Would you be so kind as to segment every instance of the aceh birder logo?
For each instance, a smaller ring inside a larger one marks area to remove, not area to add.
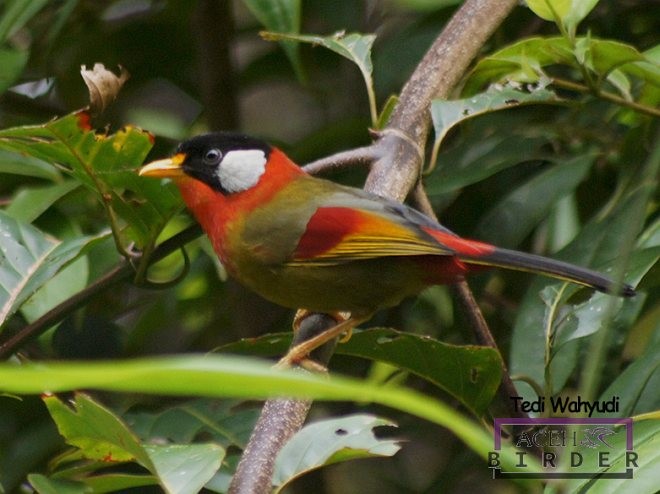
[[[488,452],[488,465],[494,478],[577,479],[590,479],[596,477],[603,479],[632,479],[638,464],[638,453],[633,450],[633,418],[621,418],[593,417],[594,412],[601,414],[617,414],[619,406],[619,397],[614,396],[608,401],[587,401],[577,397],[550,398],[549,403],[553,415],[584,413],[586,417],[562,417],[494,418],[494,449]],[[516,411],[528,413],[544,414],[546,406],[545,396],[536,400],[528,401],[517,395],[511,398]],[[505,439],[514,446],[517,463],[505,467],[500,458],[503,443]]]

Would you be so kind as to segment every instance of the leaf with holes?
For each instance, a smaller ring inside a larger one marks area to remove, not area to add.
[[[14,219],[0,211],[0,326],[33,294],[63,268],[76,259],[95,242],[108,235],[88,236],[61,241],[49,236],[32,226]]]
[[[487,91],[464,99],[454,100],[432,100],[431,113],[435,134],[435,146],[439,145],[451,128],[467,119],[490,112],[496,111],[528,104],[547,103],[557,103],[561,101],[554,92],[541,87],[528,92],[509,87],[498,88],[494,87]]]
[[[380,456],[392,456],[398,452],[400,448],[398,441],[390,439],[378,439],[373,432],[374,427],[397,427],[394,423],[388,420],[365,414],[359,414],[335,419],[324,420],[307,425],[293,436],[278,454],[275,465],[272,483],[277,486],[276,492],[280,492],[285,485],[305,473],[323,466],[352,459]]]
[[[374,328],[364,331],[356,331],[348,342],[337,347],[336,352],[340,354],[358,356],[388,363],[417,375],[445,390],[460,401],[477,416],[481,416],[490,404],[500,383],[502,365],[498,352],[490,348],[478,346],[462,346],[447,344],[429,337],[402,332],[387,328]]]
[[[82,110],[41,125],[11,128],[0,131],[0,150],[27,155],[52,164],[98,194],[112,216],[118,216],[126,222],[128,237],[142,247],[151,243],[174,213],[180,209],[181,201],[173,185],[140,178],[136,172],[152,146],[152,135],[135,127],[126,127],[113,134],[96,134],[89,125],[89,115]]]
[[[422,336],[387,328],[372,328],[360,331],[354,331],[350,339],[336,348],[336,354],[356,356],[376,361],[382,361],[419,376],[448,392],[460,401],[477,416],[481,416],[491,402],[500,382],[502,364],[498,353],[490,348],[478,346],[461,346],[444,343],[427,336]],[[244,339],[221,347],[222,352],[242,353],[264,357],[280,355],[285,352],[290,342],[290,333],[265,335],[261,337]]]
[[[577,69],[584,68],[595,74],[597,80],[601,82],[616,69],[639,79],[649,87],[656,87],[660,78],[658,65],[649,54],[640,53],[635,47],[620,42],[582,37],[575,38],[574,46],[563,37],[552,37],[546,38],[536,37],[520,41],[506,47],[491,55],[480,60],[470,74],[464,86],[463,94],[470,95],[477,93],[489,83],[513,81],[520,83],[535,83],[547,76],[544,72],[546,68],[555,65],[563,65]]]

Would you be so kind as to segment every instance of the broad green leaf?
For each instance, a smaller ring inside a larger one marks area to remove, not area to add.
[[[247,408],[244,403],[239,407],[240,401],[224,400],[199,399],[171,407],[163,411],[155,413],[143,412],[129,412],[124,415],[124,419],[134,432],[145,442],[149,442],[155,438],[162,440],[164,438],[179,444],[189,443],[201,434],[209,438],[215,443],[227,448],[232,445],[244,448],[259,414],[259,410],[255,408]]]
[[[643,354],[627,367],[623,371],[602,393],[601,398],[609,399],[613,396],[619,397],[620,411],[621,416],[630,416],[651,411],[660,407],[660,397],[657,391],[657,386],[653,386],[653,382],[657,383],[660,376],[660,333],[656,323],[656,339],[650,343]],[[644,394],[650,397],[650,408],[640,409],[639,403]]]
[[[143,446],[154,466],[152,473],[156,474],[165,491],[172,494],[195,494],[199,492],[220,467],[224,454],[223,448],[214,444],[173,444],[167,445],[145,444]]]
[[[270,31],[294,34],[299,33],[301,21],[301,0],[243,0],[243,2],[262,25]],[[299,78],[303,78],[303,70],[301,62],[297,43],[285,40],[281,40],[281,44]]]
[[[396,386],[387,386],[339,376],[326,377],[299,372],[272,369],[270,364],[249,359],[224,356],[206,355],[105,362],[29,364],[20,365],[5,363],[0,364],[0,392],[25,394],[68,391],[81,388],[166,395],[240,397],[253,399],[283,396],[329,400],[341,400],[370,401],[404,411],[448,428],[478,454],[483,457],[493,448],[492,434],[458,412],[452,407],[415,391]],[[500,456],[505,467],[515,465],[518,457],[512,449],[505,448]],[[531,471],[537,471],[536,463],[531,463]]]
[[[571,0],[569,11],[563,16],[562,21],[570,35],[574,35],[579,24],[592,10],[598,4],[599,0]]]
[[[30,474],[28,477],[28,481],[38,494],[87,494],[88,490],[83,482],[59,479],[52,479],[40,474]]]
[[[487,135],[477,141],[472,141],[467,147],[457,147],[440,153],[437,168],[430,174],[426,176],[424,180],[429,196],[445,194],[478,182],[498,172],[527,160],[544,158],[546,154],[541,154],[542,146],[547,143],[552,136],[533,133],[526,135],[508,135],[497,134]]]
[[[95,401],[85,394],[78,393],[75,398],[70,404],[66,404],[53,395],[43,397],[44,402],[57,426],[60,433],[65,439],[67,443],[80,449],[84,457],[93,460],[107,462],[119,462],[136,461],[150,470],[154,469],[149,456],[140,444],[138,439],[115,414]]]
[[[111,493],[122,492],[126,489],[132,489],[149,486],[158,485],[158,480],[152,475],[136,475],[120,473],[109,473],[90,476],[84,478],[84,483],[89,493],[90,488],[93,493]]]
[[[32,295],[64,267],[73,261],[93,242],[104,236],[74,238],[69,240],[61,241],[46,235],[31,225],[17,221],[0,211],[0,326]]]
[[[516,247],[541,221],[547,217],[554,206],[561,198],[573,192],[578,185],[584,180],[590,170],[595,158],[593,154],[577,155],[563,163],[554,164],[514,190],[494,206],[480,221],[475,233],[475,237],[503,247]]]
[[[558,37],[541,38],[537,37],[517,42],[479,61],[469,76],[465,84],[463,93],[469,95],[477,93],[486,85],[491,83],[513,81],[520,83],[537,82],[545,77],[544,68],[556,64],[577,68],[582,66],[596,74],[598,80],[602,82],[612,71],[618,68],[623,72],[641,78],[645,83],[658,84],[656,75],[660,68],[647,57],[632,46],[616,41],[595,39],[590,37],[580,37],[575,39],[575,50],[566,38]]]
[[[197,493],[219,467],[225,452],[220,446],[212,444],[168,445],[141,444],[136,435],[113,413],[84,394],[78,393],[70,407],[54,396],[45,396],[44,401],[60,432],[68,443],[80,449],[83,456],[88,459],[105,462],[119,462],[136,461],[155,475],[160,483],[168,493]]]
[[[465,346],[451,345],[426,336],[417,335],[386,328],[372,329],[356,332],[347,343],[338,345],[335,353],[357,356],[387,363],[420,376],[446,391],[456,398],[477,416],[483,415],[490,404],[500,384],[502,364],[496,350],[479,346]]]
[[[566,29],[570,36],[574,35],[578,24],[585,18],[598,2],[598,0],[526,0],[527,4],[534,13],[540,17],[546,20],[558,23]]]
[[[376,438],[372,429],[382,426],[397,427],[394,423],[388,420],[365,414],[359,414],[319,421],[306,425],[292,437],[278,453],[274,468],[273,485],[279,487],[274,491],[279,493],[284,486],[298,477],[322,466],[353,459],[374,457],[392,456],[398,452],[401,447],[396,440]]]
[[[264,39],[277,41],[284,40],[307,43],[324,47],[348,59],[357,65],[364,79],[369,99],[372,125],[376,126],[378,121],[372,75],[373,68],[371,56],[371,50],[376,36],[371,34],[366,35],[357,33],[347,34],[341,31],[330,36],[300,35],[291,35],[284,33],[267,32],[261,34]]]
[[[136,475],[117,473],[103,474],[84,477],[77,476],[76,480],[65,480],[62,473],[58,472],[50,478],[40,474],[32,474],[28,475],[28,480],[33,488],[40,494],[88,494],[91,492],[95,494],[123,492],[126,489],[132,489],[155,485],[158,483],[155,477],[148,475]]]
[[[337,346],[334,353],[360,357],[386,363],[419,376],[448,392],[460,401],[477,416],[481,416],[489,405],[500,383],[502,365],[498,353],[490,348],[469,345],[463,346],[446,344],[432,338],[399,331],[389,328],[372,328],[354,332],[348,341]],[[257,338],[251,338],[221,347],[219,351],[245,353],[252,355],[267,356],[280,355],[285,352],[290,342],[290,334],[272,334]]]
[[[137,128],[127,127],[111,135],[98,134],[89,128],[89,116],[84,112],[77,112],[41,125],[12,128],[0,131],[0,150],[22,153],[58,166],[98,194],[103,202],[128,223],[128,235],[141,246],[151,243],[173,214],[181,208],[181,201],[172,185],[163,186],[162,182],[140,178],[136,172],[153,144],[151,135]]]
[[[538,82],[543,74],[542,68],[551,64],[557,64],[570,65],[575,63],[571,45],[567,40],[561,37],[542,38],[536,37],[516,42],[480,60],[469,75],[464,85],[463,94],[468,95],[476,94],[484,87],[491,83],[504,83],[510,81],[514,81],[523,83]]]
[[[67,194],[72,191],[81,184],[75,180],[67,180],[62,182],[46,186],[23,188],[18,191],[11,200],[9,206],[5,209],[5,213],[20,221],[31,223],[56,202]]]
[[[58,170],[48,163],[30,156],[18,153],[10,152],[0,149],[0,174],[4,173],[9,174],[28,176],[45,179],[55,182],[61,181],[62,177]]]
[[[456,100],[433,100],[431,106],[431,113],[435,134],[435,147],[439,145],[451,128],[469,118],[486,113],[518,106],[527,104],[542,103],[556,103],[560,101],[555,93],[544,88],[535,89],[529,92],[522,91],[511,87],[498,88],[492,87],[486,91],[468,98]]]
[[[614,41],[593,39],[589,37],[576,39],[576,57],[579,63],[584,65],[597,74],[601,80],[608,76],[615,69],[620,68],[624,72],[628,63],[645,61],[644,57],[635,47],[619,42]]]
[[[525,2],[532,11],[538,16],[545,20],[554,22],[556,21],[560,21],[566,17],[570,10],[573,0],[525,0]]]
[[[565,492],[570,493],[611,494],[634,492],[636,494],[657,494],[658,482],[658,470],[660,466],[660,449],[658,445],[660,438],[660,419],[636,420],[633,425],[633,452],[637,454],[637,468],[633,467],[633,479],[603,479],[595,475],[585,479],[573,479],[566,482]],[[597,448],[580,448],[583,459],[581,466],[571,468],[572,472],[578,473],[605,472],[621,472],[626,470],[626,433],[616,433],[608,436],[607,441],[613,448],[607,450],[608,454],[607,459],[608,466],[593,468],[599,464],[598,455],[604,450]]]

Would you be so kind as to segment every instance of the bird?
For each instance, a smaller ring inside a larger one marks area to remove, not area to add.
[[[469,272],[495,267],[541,274],[619,296],[634,296],[633,286],[618,283],[595,271],[550,258],[497,247],[483,242],[462,238],[412,207],[371,193],[308,174],[279,149],[258,138],[231,132],[214,132],[193,137],[180,143],[171,157],[148,163],[139,170],[139,176],[171,179],[177,186],[184,202],[203,229],[229,275],[264,298],[282,306],[329,314],[351,313],[331,330],[289,352],[286,363],[297,363],[316,347],[370,319],[379,310],[395,306],[429,286],[462,281]]]

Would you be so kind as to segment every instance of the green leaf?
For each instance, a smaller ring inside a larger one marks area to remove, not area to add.
[[[621,374],[603,391],[601,398],[609,399],[613,396],[619,397],[620,411],[621,416],[631,416],[635,414],[648,412],[660,406],[660,397],[657,392],[657,387],[653,387],[653,378],[656,383],[660,372],[660,338],[656,337],[655,341],[648,346],[643,354],[623,370]],[[638,405],[644,394],[652,398],[651,409],[640,409]]]
[[[154,468],[148,455],[139,443],[138,439],[117,416],[85,394],[78,393],[69,406],[53,395],[43,397],[44,402],[57,426],[60,433],[65,439],[67,443],[80,449],[85,458],[109,463],[118,462],[136,461],[151,470]]]
[[[160,182],[139,177],[136,172],[152,146],[152,136],[146,132],[133,127],[126,127],[114,134],[108,135],[97,134],[89,128],[89,116],[84,112],[77,112],[42,125],[11,128],[0,131],[0,150],[26,154],[43,161],[56,164],[96,193],[115,213],[128,223],[128,235],[141,246],[150,244],[160,232],[163,226],[181,206],[181,201],[173,185],[169,184],[165,186]]]
[[[540,88],[527,92],[510,87],[497,88],[493,86],[486,91],[468,98],[456,100],[433,100],[431,106],[431,113],[435,134],[435,146],[437,147],[451,128],[465,120],[486,113],[528,104],[541,103],[556,103],[560,101],[555,93],[544,88]]]
[[[30,484],[38,494],[85,494],[89,492],[83,482],[59,479],[52,479],[40,474],[30,474],[27,478]]]
[[[397,386],[388,386],[337,376],[330,378],[298,372],[272,369],[272,365],[250,359],[222,356],[206,355],[202,357],[191,356],[106,362],[74,363],[47,363],[18,365],[5,363],[0,364],[0,392],[23,393],[62,392],[81,388],[169,395],[240,397],[253,399],[280,396],[333,400],[370,401],[399,409],[448,428],[478,454],[484,457],[493,447],[492,434],[458,412],[452,407],[420,393]],[[501,456],[504,467],[515,465],[518,460],[513,449],[505,448]],[[531,471],[537,471],[537,466],[531,462]]]
[[[323,420],[306,425],[292,437],[278,453],[274,468],[273,485],[279,487],[274,491],[279,493],[284,486],[298,477],[315,469],[338,462],[361,458],[394,456],[400,449],[398,441],[378,438],[373,434],[373,428],[382,426],[397,427],[394,423],[385,419],[363,414],[358,414],[339,418]]]
[[[124,419],[134,432],[140,436],[143,441],[149,442],[153,439],[167,439],[174,443],[189,443],[202,434],[214,442],[226,448],[233,445],[244,448],[260,412],[257,408],[247,408],[238,401],[224,400],[218,404],[218,400],[204,399],[199,399],[191,402],[181,404],[156,413],[140,412],[130,412],[124,415]]]
[[[372,328],[364,330],[356,330],[348,341],[337,346],[335,350],[336,354],[349,355],[387,363],[425,379],[449,393],[460,401],[477,416],[482,416],[492,399],[500,383],[502,364],[498,353],[492,349],[478,346],[462,346],[447,344],[426,336],[422,336],[387,328]],[[290,334],[270,334],[262,337],[245,339],[219,348],[222,352],[243,353],[265,357],[283,354],[290,343]]]
[[[34,293],[63,268],[73,261],[92,243],[105,236],[84,237],[61,241],[48,236],[31,225],[17,221],[0,211],[0,326]]]
[[[154,466],[152,473],[156,474],[166,492],[174,494],[195,494],[199,492],[220,467],[224,454],[224,449],[216,444],[207,444],[163,445],[147,444],[143,446]]]
[[[294,34],[299,33],[301,21],[301,4],[300,0],[243,0],[243,2],[262,25],[271,31]],[[297,43],[285,40],[281,40],[281,44],[295,71],[299,78],[303,80],[303,70]]]
[[[568,41],[562,37],[554,37],[546,38],[536,37],[516,42],[480,60],[469,75],[464,86],[463,94],[471,95],[481,91],[483,87],[491,83],[514,81],[522,83],[538,82],[543,74],[542,68],[551,64],[559,64],[568,65],[575,64],[572,47]]]
[[[538,16],[545,20],[554,22],[565,18],[569,11],[573,2],[572,0],[525,0],[529,8]]]
[[[11,200],[9,206],[5,209],[5,213],[20,221],[31,223],[36,219],[56,202],[67,194],[72,191],[80,185],[79,181],[71,180],[67,180],[62,182],[47,186],[23,188],[18,191]]]
[[[565,28],[569,35],[573,36],[578,25],[589,13],[595,6],[599,0],[526,0],[527,5],[535,14],[544,19],[549,21],[556,22]]]
[[[0,173],[29,176],[49,180],[55,182],[61,181],[62,177],[58,170],[50,164],[34,157],[7,151],[0,149]]]
[[[386,328],[373,328],[363,331],[355,331],[350,340],[336,348],[336,353],[357,356],[387,363],[420,376],[446,391],[456,398],[477,416],[482,416],[492,400],[500,384],[502,364],[498,352],[490,348],[475,346],[460,346],[447,344],[426,336],[417,335]]]
[[[545,78],[544,68],[555,64],[564,65],[578,69],[582,66],[595,73],[601,84],[611,72],[618,68],[626,73],[640,78],[646,83],[657,84],[657,74],[660,68],[631,45],[615,41],[596,39],[589,37],[577,37],[573,45],[563,37],[551,37],[545,38],[535,37],[514,43],[479,61],[465,83],[463,93],[469,95],[479,92],[487,84],[514,81],[520,83],[537,82]]]
[[[476,238],[484,239],[496,245],[504,247],[513,247],[517,245],[543,220],[549,215],[551,210],[560,199],[572,193],[581,182],[585,179],[596,157],[592,153],[576,156],[561,164],[554,164],[514,190],[500,201],[480,220],[475,233]]]
[[[168,493],[197,493],[219,468],[225,451],[220,446],[212,444],[168,445],[143,445],[131,430],[113,413],[84,394],[78,393],[72,403],[72,409],[55,396],[46,396],[44,401],[60,432],[68,443],[79,448],[85,458],[105,462],[120,462],[135,461],[147,469],[158,478],[160,483]]]
[[[575,479],[567,481],[564,491],[570,493],[609,494],[632,492],[639,494],[652,494],[657,493],[658,483],[658,468],[660,468],[660,449],[657,444],[660,439],[660,420],[635,420],[633,427],[633,452],[637,454],[637,468],[634,468],[632,479],[601,479],[597,474],[585,479]],[[607,441],[613,448],[607,449],[608,455],[607,460],[608,466],[597,468],[596,472],[621,472],[626,470],[626,434],[621,432],[621,428],[617,426],[618,432],[608,436]],[[583,463],[578,467],[570,468],[573,473],[589,473],[594,472],[594,466],[599,464],[598,454],[604,451],[598,448],[581,448],[580,452],[583,457]]]
[[[356,33],[347,34],[343,32],[339,32],[329,36],[301,35],[291,35],[283,33],[268,32],[262,34],[263,39],[276,41],[285,40],[307,43],[314,45],[322,46],[348,59],[357,65],[363,77],[369,98],[372,125],[376,126],[378,122],[378,116],[376,106],[372,75],[373,67],[371,57],[371,48],[377,36],[370,34],[367,35]]]
[[[608,76],[612,71],[620,67],[624,72],[628,63],[645,61],[644,56],[634,47],[620,42],[604,40],[588,38],[579,38],[576,42],[576,49],[584,49],[585,61],[578,60],[599,75],[601,80]]]
[[[84,483],[88,492],[99,493],[110,493],[123,492],[124,489],[129,489],[157,485],[158,483],[157,479],[151,475],[135,475],[119,473],[109,473],[90,476],[84,478]]]
[[[496,134],[484,135],[482,139],[470,141],[468,146],[459,146],[440,153],[438,168],[424,178],[428,196],[445,194],[478,182],[493,175],[502,170],[516,165],[525,160],[539,158],[542,147],[552,136],[542,135],[535,133],[510,135]]]

